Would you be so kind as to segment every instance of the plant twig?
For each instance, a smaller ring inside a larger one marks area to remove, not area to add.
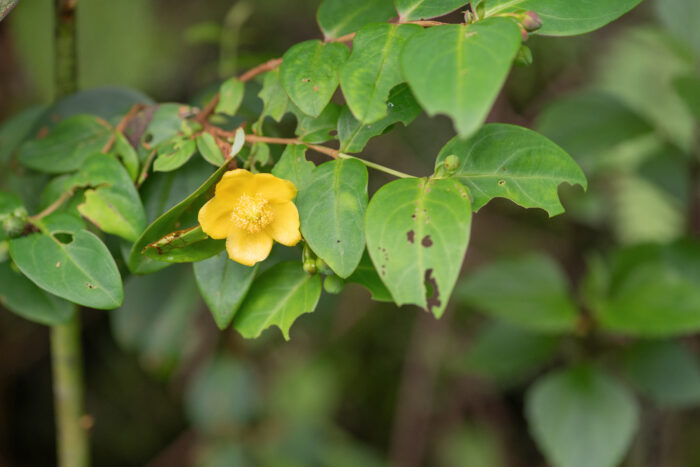
[[[109,139],[100,151],[104,154],[107,154],[112,148],[116,140],[117,134],[125,131],[126,127],[132,118],[140,111],[145,107],[143,104],[134,104],[130,109],[118,123],[115,128],[115,131],[111,135]]]
[[[29,217],[29,221],[33,223],[53,213],[59,208],[68,200],[73,196],[75,189],[76,188],[72,188],[67,191],[61,194],[61,196],[43,210],[37,214]]]
[[[293,138],[279,138],[246,134],[246,142],[253,143],[284,144],[282,145],[297,144],[304,145],[313,150],[336,159],[356,159],[368,167],[401,178],[415,178],[414,176],[374,163],[358,157],[343,153],[337,150],[323,146],[312,144]]]
[[[156,156],[157,152],[155,148],[153,148],[150,153],[147,159],[143,165],[140,173],[136,181],[136,187],[139,188],[145,181],[148,176],[148,172],[152,163]]]

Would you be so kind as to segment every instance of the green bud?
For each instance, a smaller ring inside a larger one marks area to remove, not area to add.
[[[451,154],[445,158],[444,163],[445,170],[449,173],[453,173],[458,169],[460,165],[460,161],[457,155]]]
[[[25,226],[28,221],[27,213],[25,207],[20,207],[2,217],[2,229],[7,236],[11,238],[15,238],[21,235],[24,230]]]
[[[527,32],[531,32],[535,31],[541,28],[542,24],[542,21],[540,17],[536,12],[532,11],[528,11],[521,16],[521,23]]]
[[[485,6],[486,2],[484,1],[480,1],[482,2],[479,2],[475,9],[476,15],[479,19],[484,19],[486,13],[486,9]]]
[[[325,261],[324,262],[321,258],[317,258],[315,262],[317,270],[321,273],[325,275],[330,275],[334,274],[333,272],[328,266]]]
[[[531,65],[533,61],[533,56],[531,51],[529,47],[522,45],[519,50],[515,57],[514,62],[516,66],[526,67]]]
[[[323,285],[326,292],[330,294],[338,294],[343,290],[344,286],[344,281],[339,277],[334,275],[330,275],[325,278]]]
[[[315,260],[309,259],[307,259],[303,264],[303,268],[305,272],[312,275],[317,273],[317,268]]]
[[[0,242],[0,263],[2,263],[8,260],[9,258],[9,241],[5,240],[1,241]]]

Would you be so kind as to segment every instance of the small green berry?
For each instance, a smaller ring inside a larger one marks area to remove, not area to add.
[[[315,262],[316,264],[317,270],[321,273],[325,275],[332,275],[333,271],[329,268],[325,261],[320,258],[317,258]]]
[[[315,260],[309,259],[307,259],[303,264],[303,268],[305,272],[312,275],[317,273],[317,268]]]
[[[513,63],[517,66],[525,67],[531,65],[533,61],[533,56],[531,51],[529,47],[522,45],[516,55]]]
[[[323,285],[326,292],[330,294],[338,294],[343,290],[344,286],[344,281],[339,277],[335,275],[330,275],[325,278]]]
[[[451,173],[455,171],[459,168],[460,164],[460,161],[457,155],[451,154],[446,157],[444,161],[444,166],[446,170],[446,171]]]

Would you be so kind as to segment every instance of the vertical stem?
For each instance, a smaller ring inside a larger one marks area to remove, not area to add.
[[[80,326],[79,315],[77,309],[70,321],[66,324],[53,326],[51,330],[51,344],[53,379],[58,453],[58,466],[63,467],[85,467],[89,465],[89,450],[87,432],[87,419],[84,413],[83,401],[84,395],[82,367],[82,349],[80,337]]]
[[[59,467],[87,467],[89,463],[89,449],[87,431],[87,418],[84,413],[84,384],[82,370],[82,346],[80,338],[80,319],[77,308],[69,323],[52,327],[50,334],[57,437],[57,454]],[[55,98],[59,99],[77,91],[77,66],[75,13],[77,0],[55,0],[55,33],[54,58]]]

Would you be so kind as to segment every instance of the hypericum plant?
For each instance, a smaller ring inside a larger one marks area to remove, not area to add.
[[[122,276],[154,273],[174,263],[192,262],[200,291],[221,330],[231,325],[245,337],[256,337],[273,324],[287,337],[296,317],[314,310],[323,288],[335,294],[349,281],[368,287],[375,300],[417,305],[440,317],[448,303],[468,247],[472,213],[499,196],[526,208],[543,208],[551,217],[565,211],[556,192],[562,182],[587,187],[583,172],[564,150],[539,133],[512,124],[483,124],[514,62],[528,65],[533,56],[524,44],[530,34],[569,36],[593,31],[626,13],[642,0],[590,0],[586,2],[549,0],[323,0],[317,17],[324,39],[301,42],[279,57],[223,82],[219,91],[201,109],[177,103],[156,103],[143,95],[109,90],[75,92],[71,25],[59,23],[57,42],[59,100],[51,107],[23,111],[4,125],[0,162],[21,165],[5,182],[17,192],[0,192],[0,255],[0,295],[6,307],[41,324],[60,325],[73,319],[76,305],[99,309],[116,309],[123,301]],[[371,138],[384,134],[399,122],[408,127],[423,109],[429,115],[444,114],[452,119],[457,135],[437,154],[434,173],[416,177],[357,156]],[[368,168],[397,177],[368,198]],[[263,262],[264,272],[256,264],[267,257],[273,240],[293,246],[300,238],[304,241],[296,256],[281,251]],[[254,114],[242,103],[254,90],[253,80],[259,82],[261,105]],[[294,136],[280,135],[279,121],[289,112],[297,118]],[[332,159],[317,166],[305,158],[309,149]],[[77,1],[58,1],[71,14]],[[459,10],[448,22],[431,20]],[[284,147],[279,159],[271,146]]]

